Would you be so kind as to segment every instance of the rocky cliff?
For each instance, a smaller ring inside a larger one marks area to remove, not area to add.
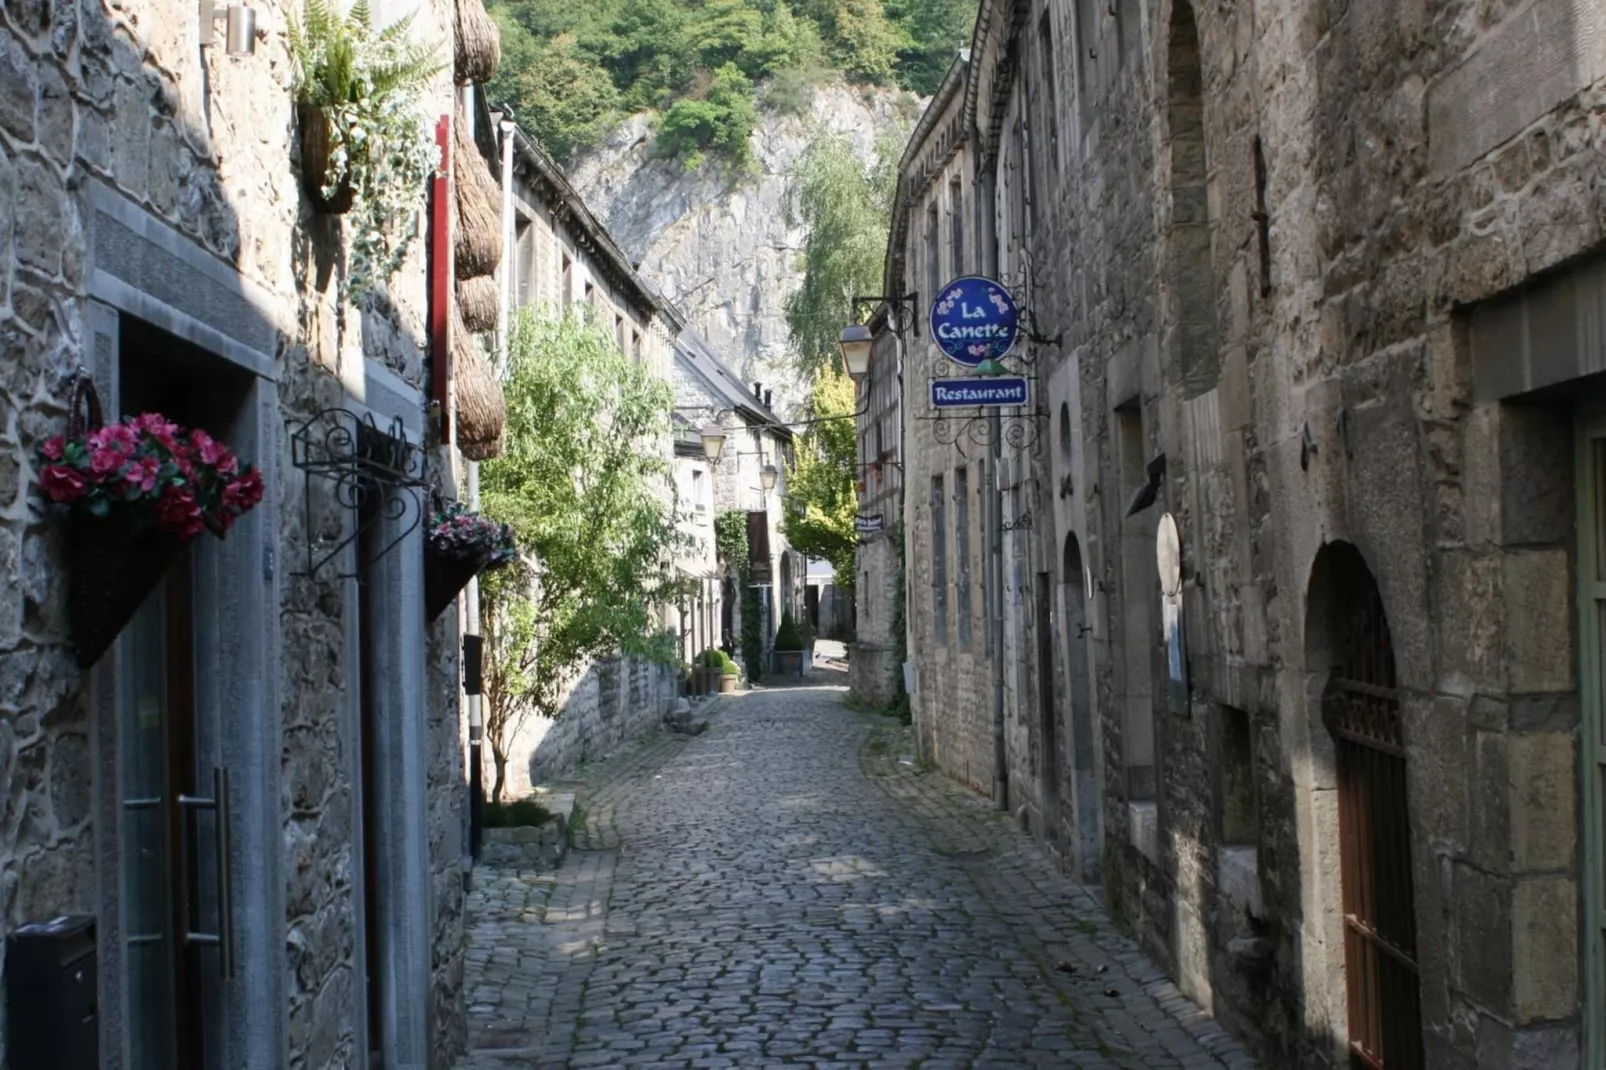
[[[680,161],[654,155],[651,115],[634,116],[573,167],[570,178],[624,250],[748,383],[761,382],[775,393],[775,405],[782,414],[793,412],[806,393],[794,370],[784,312],[786,299],[801,283],[803,235],[788,212],[793,166],[817,130],[824,128],[847,135],[869,162],[884,131],[911,128],[921,104],[907,93],[831,85],[815,91],[809,110],[799,117],[765,113],[752,136],[753,168],[740,177],[715,164],[690,173]]]

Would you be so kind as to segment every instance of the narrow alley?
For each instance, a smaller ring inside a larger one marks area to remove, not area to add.
[[[770,689],[721,699],[699,737],[660,734],[581,774],[573,849],[556,874],[480,868],[469,898],[469,1070],[503,1067],[1055,1067],[1192,1068],[1254,1066],[1230,1035],[1191,1004],[1106,918],[1094,895],[1057,873],[1048,857],[1001,813],[939,776],[916,771],[908,729],[885,717],[850,711],[838,686]]]

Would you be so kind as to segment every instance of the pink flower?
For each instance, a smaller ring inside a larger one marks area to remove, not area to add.
[[[48,440],[41,448],[40,452],[47,459],[54,461],[60,461],[64,455],[65,445],[65,436],[58,435]]]
[[[91,451],[91,471],[97,481],[104,481],[120,471],[128,456],[114,445],[103,445]]]
[[[52,501],[59,503],[69,503],[77,501],[87,493],[88,485],[82,474],[76,470],[64,465],[53,465],[45,468],[40,474],[39,481],[41,488]]]
[[[161,467],[160,461],[154,457],[146,457],[132,463],[124,475],[125,482],[129,485],[130,497],[138,496],[135,492],[152,492],[155,488]]]
[[[206,527],[203,514],[192,493],[186,488],[172,488],[162,497],[157,506],[157,518],[162,528],[188,539],[200,533]]]
[[[200,461],[206,465],[221,468],[226,457],[233,463],[232,456],[224,445],[214,439],[202,429],[195,429],[190,436],[190,441]]]
[[[110,449],[125,453],[133,453],[137,441],[133,426],[125,424],[115,424],[103,428],[89,436],[88,443],[91,449]]]
[[[222,495],[222,501],[226,510],[238,515],[246,512],[253,508],[261,501],[264,491],[263,481],[259,470],[252,468],[243,475],[226,485]]]
[[[168,450],[173,451],[177,449],[177,435],[180,428],[159,413],[144,413],[133,422],[138,428]]]

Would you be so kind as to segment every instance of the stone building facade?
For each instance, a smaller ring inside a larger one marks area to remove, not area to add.
[[[773,641],[783,613],[789,610],[797,622],[803,620],[806,561],[792,549],[782,529],[787,472],[792,461],[793,435],[770,407],[771,395],[757,382],[750,391],[726,362],[719,358],[695,329],[684,327],[676,344],[674,381],[677,414],[692,429],[718,422],[726,434],[721,460],[710,467],[712,512],[716,518],[730,512],[746,514],[751,585],[757,588],[764,662],[760,673],[773,672]],[[719,560],[718,622],[714,642],[742,661],[743,602],[739,564]],[[763,488],[763,470],[767,465],[776,468],[776,484],[770,491]]]
[[[195,5],[11,2],[0,13],[0,492],[0,673],[1,923],[7,932],[66,913],[96,920],[100,1066],[175,1066],[177,1045],[192,1044],[190,1065],[249,1068],[449,1065],[463,1045],[463,756],[459,748],[456,616],[424,620],[420,499],[341,548],[358,527],[351,509],[295,465],[295,430],[372,419],[387,441],[411,443],[432,487],[451,496],[461,462],[426,416],[431,397],[424,240],[384,288],[357,305],[347,301],[342,266],[348,239],[338,218],[317,214],[303,194],[283,7],[258,6],[255,54],[235,56],[203,42]],[[65,428],[68,377],[86,370],[109,420],[151,409],[213,432],[263,472],[267,495],[223,540],[201,534],[107,653],[88,670],[76,663],[68,602],[70,520],[46,509],[36,489],[35,448]],[[226,770],[227,813],[203,807],[179,825],[193,848],[182,852],[162,831],[180,793],[215,799],[216,769]],[[172,906],[188,876],[197,890],[192,923],[227,943],[233,958],[174,932]],[[421,40],[451,41],[454,5],[424,2],[414,23]],[[430,122],[454,112],[449,68],[425,95]]]
[[[997,273],[1027,310],[1028,340],[1016,351],[1037,392],[998,465],[1004,519],[1001,725],[1009,806],[1063,851],[1083,877],[1101,879],[1111,906],[1184,987],[1282,1067],[1348,1065],[1353,1045],[1389,1068],[1606,1066],[1603,941],[1598,422],[1606,142],[1601,6],[1572,0],[1508,4],[1363,2],[1257,8],[1158,0],[986,0],[953,125],[983,273]],[[922,741],[941,767],[984,790],[998,751],[952,654],[931,634],[935,505],[945,499],[942,540],[955,541],[949,488],[928,495],[961,461],[919,435],[926,375],[906,383],[911,630]],[[905,160],[905,181],[926,183],[894,227],[888,286],[921,288],[944,227],[921,226],[946,181],[934,126]]]
[[[898,313],[884,306],[869,323],[874,336],[870,369],[860,386],[857,437],[860,466],[858,474],[858,514],[867,528],[859,535],[854,588],[854,639],[849,656],[849,689],[854,702],[873,708],[889,708],[903,692],[902,666],[908,652],[902,555],[904,463],[902,390],[904,339],[893,329]]]
[[[507,281],[515,309],[527,309],[538,315],[559,316],[577,311],[614,339],[619,348],[666,382],[671,378],[674,344],[682,319],[638,273],[569,182],[562,168],[518,127],[502,132],[504,151],[511,151],[513,231]],[[510,744],[505,797],[521,798],[536,784],[568,773],[656,727],[676,692],[676,667],[623,656],[605,660],[575,673],[559,719],[527,718]],[[670,471],[662,491],[666,510],[674,507],[673,440],[667,435],[653,447]],[[492,759],[488,746],[483,754],[485,783],[492,783]],[[499,114],[490,118],[500,129]]]

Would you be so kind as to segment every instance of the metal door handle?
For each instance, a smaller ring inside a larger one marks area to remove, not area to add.
[[[214,792],[211,798],[179,794],[178,802],[185,817],[180,849],[183,859],[183,872],[188,873],[189,815],[195,811],[209,809],[214,811],[214,843],[217,860],[218,886],[218,932],[212,933],[188,929],[190,911],[186,909],[186,930],[182,936],[184,945],[214,946],[219,949],[220,973],[225,980],[234,977],[234,961],[232,931],[232,909],[231,814],[228,769],[222,766],[214,768]]]

